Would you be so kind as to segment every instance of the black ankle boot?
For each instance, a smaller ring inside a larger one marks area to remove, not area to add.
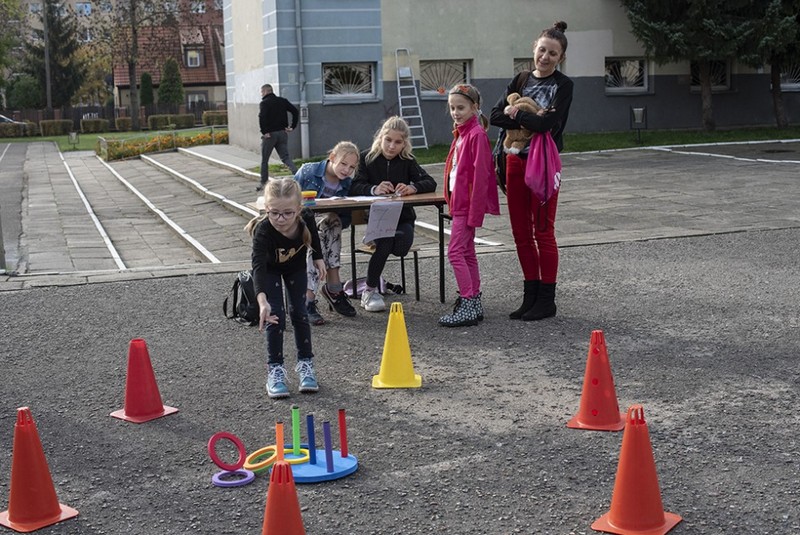
[[[509,319],[521,319],[523,315],[533,307],[537,299],[537,295],[540,285],[540,280],[524,280],[524,287],[523,302],[519,308],[509,314]]]
[[[556,306],[554,301],[555,295],[556,283],[548,284],[542,283],[539,287],[536,301],[532,308],[523,314],[521,319],[524,321],[539,320],[554,316],[556,315]]]

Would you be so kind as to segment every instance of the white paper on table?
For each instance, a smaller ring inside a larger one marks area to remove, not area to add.
[[[369,243],[379,238],[393,237],[396,232],[399,219],[404,203],[399,201],[379,201],[373,203],[370,208],[367,227],[363,241],[363,243]]]
[[[349,196],[345,198],[350,201],[361,202],[371,202],[375,201],[375,196]]]

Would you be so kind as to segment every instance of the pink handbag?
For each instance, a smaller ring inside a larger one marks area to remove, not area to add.
[[[530,143],[530,148],[526,163],[525,174],[525,183],[533,192],[543,206],[560,188],[562,166],[557,147],[549,132],[544,133],[534,133]]]

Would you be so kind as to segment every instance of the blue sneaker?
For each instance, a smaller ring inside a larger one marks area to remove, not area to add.
[[[299,385],[299,392],[316,392],[319,390],[319,386],[315,376],[313,364],[310,359],[300,359],[297,364],[295,370],[299,375],[300,384]]]
[[[266,387],[269,398],[283,398],[289,396],[289,391],[286,384],[286,371],[283,365],[270,365]]]

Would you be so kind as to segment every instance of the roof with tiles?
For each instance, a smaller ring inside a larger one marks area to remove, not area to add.
[[[136,71],[139,77],[146,71],[152,76],[154,86],[159,86],[163,65],[167,58],[172,57],[178,60],[181,76],[184,86],[214,85],[223,85],[225,81],[223,50],[222,27],[218,25],[183,27],[179,32],[167,27],[153,28],[149,31],[140,34],[138,41],[139,47],[139,58]],[[125,63],[115,63],[114,68],[114,82],[117,87],[130,88],[128,68]],[[199,52],[199,65],[191,68],[187,63],[187,54],[190,50]]]

